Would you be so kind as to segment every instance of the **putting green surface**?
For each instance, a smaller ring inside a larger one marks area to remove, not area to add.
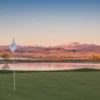
[[[14,93],[13,86],[13,72],[8,73],[4,72],[0,72],[0,100],[100,100],[100,71],[87,71],[79,72],[81,71],[76,72],[72,71],[74,72],[60,71],[62,72],[16,72],[16,90]]]

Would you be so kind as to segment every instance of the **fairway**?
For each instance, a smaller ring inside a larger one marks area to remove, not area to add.
[[[58,72],[16,72],[16,90],[14,93],[13,88],[13,72],[8,73],[4,72],[0,72],[0,100],[100,100],[100,71],[74,71],[70,72],[66,71],[60,71]]]

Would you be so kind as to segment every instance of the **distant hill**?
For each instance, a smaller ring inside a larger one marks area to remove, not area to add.
[[[62,45],[55,46],[58,47],[63,48],[67,50],[74,50],[78,51],[91,52],[95,52],[100,53],[100,45],[90,44],[81,44],[77,42],[72,42],[74,43],[69,43]]]
[[[50,52],[52,53],[61,52],[71,52],[69,51],[74,52],[91,52],[100,53],[100,46],[99,45],[91,44],[83,44],[76,42],[72,42],[74,43],[68,43],[60,45],[47,47],[37,46],[17,46],[17,50],[15,51],[20,52],[44,52],[49,53],[47,52],[51,53]],[[10,52],[9,47],[10,46],[0,46],[0,52],[5,52],[6,51]]]

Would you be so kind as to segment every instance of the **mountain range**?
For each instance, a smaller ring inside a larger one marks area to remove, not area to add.
[[[69,43],[53,46],[47,46],[49,47],[41,46],[36,46],[38,45],[32,46],[19,46],[18,44],[16,52],[47,52],[45,53],[50,52],[48,53],[52,52],[50,53],[63,52],[67,52],[65,51],[70,52],[70,51],[73,52],[91,52],[100,53],[100,45],[92,44],[82,44],[78,42],[71,42],[73,43]],[[4,51],[10,52],[9,47],[10,46],[0,46],[0,52],[6,52]]]

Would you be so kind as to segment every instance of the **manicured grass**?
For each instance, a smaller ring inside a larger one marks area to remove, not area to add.
[[[63,71],[59,72],[16,72],[16,90],[14,93],[13,86],[13,72],[0,72],[0,100],[100,100],[100,71]]]

